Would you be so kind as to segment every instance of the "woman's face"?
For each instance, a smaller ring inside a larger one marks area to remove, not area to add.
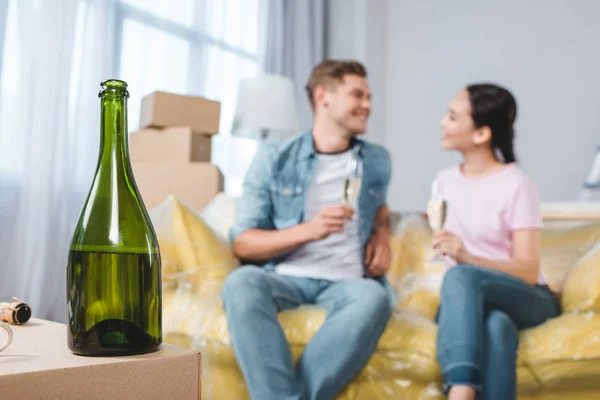
[[[443,150],[454,150],[463,152],[472,149],[478,145],[480,141],[480,130],[475,127],[471,114],[471,105],[469,95],[467,90],[462,90],[455,95],[451,100],[449,104],[448,110],[440,122],[442,131],[441,141]]]

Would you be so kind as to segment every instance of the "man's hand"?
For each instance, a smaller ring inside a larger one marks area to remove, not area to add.
[[[304,224],[307,233],[312,241],[316,241],[324,239],[333,233],[337,233],[342,231],[346,220],[352,218],[354,211],[351,207],[345,206],[329,206],[320,210],[320,212],[310,221]]]
[[[433,240],[432,240],[434,249],[438,250],[441,254],[446,255],[451,257],[459,263],[469,263],[471,256],[465,248],[461,238],[445,230],[442,230],[433,234]]]
[[[265,261],[270,260],[295,250],[308,243],[323,239],[333,233],[342,231],[345,220],[352,218],[354,212],[352,208],[345,206],[330,206],[322,209],[315,218],[310,221],[279,230],[272,230],[250,229],[241,233],[233,242],[233,252],[240,259],[255,261]]]
[[[389,233],[377,232],[371,237],[366,247],[365,254],[365,263],[367,267],[367,272],[370,277],[378,277],[383,275],[387,272],[391,265],[391,261],[392,257],[390,245],[390,237]]]

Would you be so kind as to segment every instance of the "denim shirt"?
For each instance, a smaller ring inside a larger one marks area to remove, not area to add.
[[[245,177],[243,187],[243,195],[237,202],[234,222],[230,232],[230,238],[232,243],[240,233],[250,229],[273,230],[285,229],[303,222],[306,196],[312,183],[317,160],[313,141],[312,130],[287,140],[264,144],[258,151],[254,160]],[[362,247],[362,259],[364,259],[364,250],[372,232],[374,219],[378,209],[386,204],[386,197],[391,175],[391,160],[388,151],[381,146],[354,138],[351,147],[354,156],[362,161],[363,169],[361,188],[358,204],[359,234]],[[263,263],[264,268],[272,270],[285,256]],[[388,289],[392,303],[396,301],[394,294],[385,277],[377,278]]]

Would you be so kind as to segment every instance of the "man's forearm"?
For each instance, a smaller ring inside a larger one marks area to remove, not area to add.
[[[384,205],[379,207],[374,218],[373,227],[373,234],[379,234],[390,235],[390,214],[388,206]]]
[[[264,261],[272,259],[294,250],[311,241],[313,241],[303,223],[289,228],[280,230],[272,230],[250,229],[240,234],[235,240],[233,244],[233,250],[235,255],[239,258],[250,261]]]

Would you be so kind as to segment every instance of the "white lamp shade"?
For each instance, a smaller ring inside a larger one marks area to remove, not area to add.
[[[237,100],[232,130],[232,135],[253,138],[262,138],[265,131],[269,138],[280,138],[295,134],[299,128],[299,124],[294,85],[290,78],[278,75],[262,75],[242,80],[239,84]]]

